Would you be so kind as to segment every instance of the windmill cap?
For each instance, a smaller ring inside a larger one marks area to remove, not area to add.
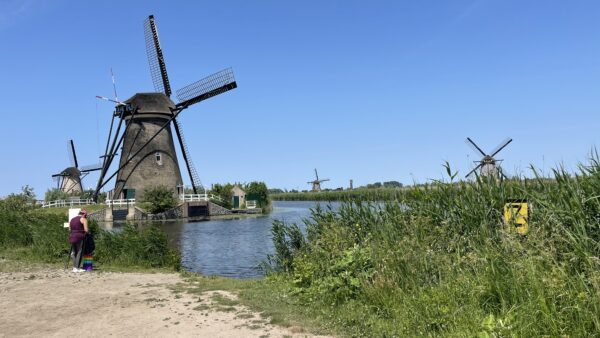
[[[173,114],[172,112],[175,108],[175,103],[168,97],[162,93],[138,93],[125,101],[126,104],[130,104],[136,108],[136,116],[140,114],[147,115],[159,115],[172,116]]]

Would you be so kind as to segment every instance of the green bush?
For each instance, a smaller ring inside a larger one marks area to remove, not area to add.
[[[45,198],[44,199],[46,202],[58,200],[68,200],[71,195],[59,189],[55,188],[53,189],[48,189],[45,194]]]
[[[174,196],[172,190],[164,186],[156,186],[158,187],[147,188],[144,192],[143,196],[140,200],[142,208],[153,214],[163,212],[173,208],[177,205],[177,200]]]
[[[63,227],[63,223],[67,221],[67,216],[47,212],[28,203],[23,196],[12,195],[6,199],[0,201],[0,251],[18,250],[19,254],[18,258],[29,259],[41,262],[62,262],[66,261],[70,248],[68,241],[69,230]],[[96,221],[90,220],[90,231],[94,236],[96,243],[95,264],[101,265],[108,265],[120,268],[134,267],[155,268],[170,268],[176,270],[180,269],[180,258],[178,252],[168,247],[167,237],[163,231],[156,226],[141,229],[129,224],[120,232],[113,232],[100,229]]]
[[[103,231],[97,236],[96,243],[96,253],[95,257],[98,261],[119,266],[163,267],[170,267],[176,270],[180,270],[180,257],[177,251],[169,248],[166,235],[159,227],[154,225],[147,228],[138,229],[134,224],[127,224],[121,233]]]

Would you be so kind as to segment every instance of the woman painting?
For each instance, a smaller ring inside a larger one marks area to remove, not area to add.
[[[71,245],[71,257],[73,261],[73,272],[82,272],[86,270],[80,268],[82,254],[83,248],[83,243],[85,236],[89,230],[88,226],[87,213],[86,209],[81,209],[77,216],[73,217],[70,221],[70,232],[69,241]]]

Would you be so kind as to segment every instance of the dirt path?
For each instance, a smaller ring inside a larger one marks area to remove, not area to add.
[[[222,291],[207,292],[197,295],[184,292],[176,293],[171,290],[184,280],[177,274],[90,272],[77,274],[62,270],[44,268],[29,272],[0,272],[0,337],[42,336],[47,337],[87,337],[91,336],[144,337],[313,337],[298,330],[282,328],[268,324],[267,320],[237,304],[235,295]]]

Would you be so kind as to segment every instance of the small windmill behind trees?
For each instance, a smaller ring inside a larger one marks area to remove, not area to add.
[[[321,180],[319,179],[317,169],[315,168],[314,170],[316,179],[312,181],[307,182],[308,184],[312,184],[312,188],[311,191],[316,191],[314,192],[321,191],[321,183],[327,181],[331,180],[329,179],[323,179]]]
[[[86,166],[79,168],[78,162],[73,140],[69,140],[68,145],[68,149],[71,165],[59,173],[52,175],[52,177],[57,184],[57,189],[68,194],[77,194],[83,192],[82,179],[90,172],[102,169],[102,164]]]
[[[148,188],[159,186],[164,186],[176,193],[183,185],[181,173],[174,144],[172,126],[177,137],[194,192],[196,195],[202,186],[183,135],[181,123],[177,118],[181,112],[192,105],[233,89],[237,87],[232,69],[228,68],[175,91],[179,102],[175,104],[171,99],[172,93],[162,49],[159,40],[154,16],[150,15],[144,22],[146,49],[155,93],[138,93],[126,101],[110,100],[117,104],[112,119],[103,159],[103,166],[94,195],[95,201],[100,191],[112,178],[116,176],[115,188],[113,192],[114,198],[118,198],[127,191],[127,198],[134,198],[137,190],[138,195]],[[121,152],[118,167],[113,174],[108,175],[108,171],[117,154],[117,149]],[[130,191],[134,191],[134,196],[129,196]]]
[[[497,177],[500,175],[506,177],[502,172],[501,168],[496,164],[504,160],[499,159],[499,160],[494,157],[512,141],[511,137],[505,140],[492,151],[491,154],[486,154],[471,138],[467,137],[466,142],[476,153],[479,153],[483,156],[481,160],[473,162],[478,163],[476,167],[469,172],[465,177],[466,178],[475,172],[480,168],[480,177]]]

